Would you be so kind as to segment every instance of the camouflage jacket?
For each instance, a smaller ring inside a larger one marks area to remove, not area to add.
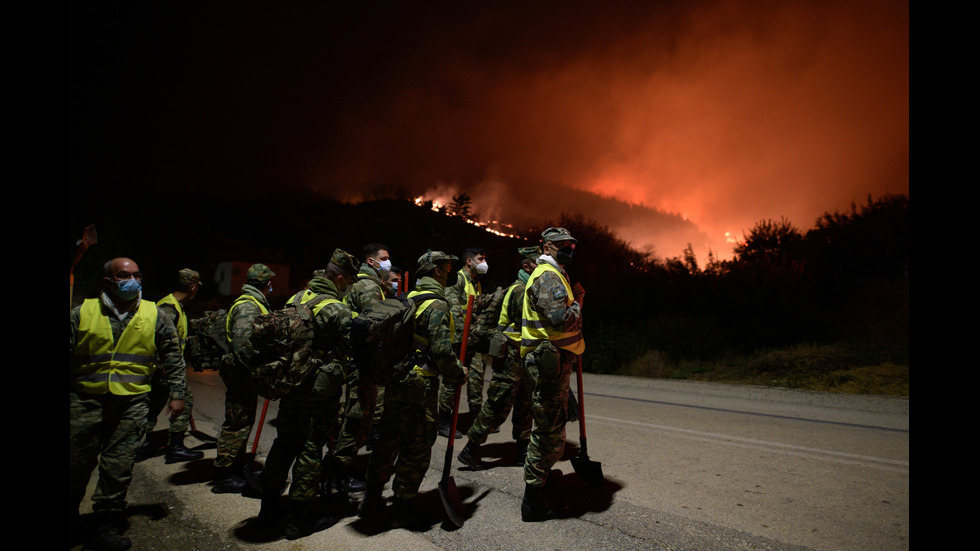
[[[525,298],[531,308],[537,311],[538,315],[552,327],[567,332],[580,331],[582,322],[580,306],[576,301],[570,305],[566,304],[568,295],[564,284],[558,275],[550,271],[545,271],[525,289]],[[567,280],[567,273],[549,257],[541,256],[538,261],[539,264],[546,262],[557,268]]]
[[[185,365],[180,348],[180,341],[172,318],[158,307],[158,312],[155,329],[155,344],[157,352],[157,366],[165,370],[171,399],[184,399],[187,389]],[[112,301],[104,292],[100,299],[102,313],[108,317],[114,340],[118,341],[124,329],[134,317],[132,313],[121,320],[116,316],[111,307]],[[78,334],[80,321],[80,306],[72,309],[70,313],[70,363],[74,352]]]
[[[328,304],[321,308],[314,319],[314,326],[313,347],[324,364],[319,369],[345,377],[351,370],[351,357],[352,353],[350,339],[352,320],[351,310],[348,305],[341,302]],[[310,290],[319,295],[323,294],[333,299],[340,300],[341,296],[333,282],[325,278],[317,277],[310,282]]]
[[[492,294],[483,294],[481,283],[470,278],[463,269],[459,269],[455,284],[445,288],[445,294],[455,323],[455,341],[461,340],[462,332],[464,326],[466,310],[469,295],[466,288],[468,282],[475,291],[473,307],[473,314],[480,312],[485,305],[489,303],[492,298]]]
[[[366,311],[370,307],[386,298],[381,279],[377,274],[376,270],[369,265],[365,263],[361,265],[360,270],[356,276],[356,281],[351,287],[347,298],[347,302],[352,310],[359,313]]]
[[[263,313],[253,301],[245,300],[234,306],[228,313],[232,321],[228,333],[233,355],[239,365],[246,365],[255,353],[250,342],[254,319]],[[265,307],[267,311],[271,311],[268,300],[259,289],[249,284],[245,284],[242,288],[242,296],[252,297]]]
[[[451,330],[450,315],[450,310],[447,304],[440,300],[435,300],[420,314],[416,318],[416,332],[421,335],[425,335],[429,342],[429,353],[435,364],[435,368],[442,377],[446,384],[453,385],[461,383],[464,379],[464,373],[453,350],[455,336]],[[444,288],[432,277],[424,276],[418,283],[416,290],[422,292],[429,292],[445,297]]]

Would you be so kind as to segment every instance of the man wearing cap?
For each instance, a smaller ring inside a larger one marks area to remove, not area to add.
[[[324,529],[335,523],[337,519],[323,514],[313,506],[319,489],[321,460],[324,447],[338,419],[340,397],[346,374],[350,369],[351,350],[349,337],[352,317],[349,307],[342,302],[343,295],[353,282],[357,269],[357,259],[339,248],[334,252],[323,274],[310,280],[309,289],[316,297],[307,303],[313,304],[313,352],[319,366],[315,377],[310,379],[306,388],[300,388],[281,399],[278,413],[277,436],[267,456],[261,479],[263,491],[259,517],[262,522],[274,523],[281,517],[279,501],[292,465],[292,478],[289,488],[289,508],[285,530],[286,539],[296,539]]]
[[[543,489],[551,468],[561,456],[564,448],[567,398],[570,376],[576,356],[583,354],[585,345],[581,330],[581,308],[585,293],[580,283],[570,284],[566,269],[571,264],[576,241],[565,228],[551,227],[542,232],[542,255],[538,258],[537,266],[527,281],[523,304],[521,350],[527,380],[533,385],[532,398],[533,427],[524,468],[525,492],[521,507],[522,521],[535,522],[559,517],[560,513],[547,506],[543,498]]]
[[[455,322],[457,342],[461,337],[469,296],[474,296],[473,313],[474,317],[490,300],[492,296],[483,294],[480,277],[488,271],[485,252],[482,248],[470,247],[463,251],[462,258],[464,264],[459,271],[454,285],[446,288],[446,296]],[[486,356],[471,350],[467,354],[466,363],[468,370],[466,398],[471,416],[471,420],[476,418],[482,406]],[[444,437],[448,437],[450,416],[455,394],[455,389],[444,384],[441,391],[439,406],[439,434]],[[462,438],[462,434],[457,432],[454,438]]]
[[[99,465],[99,481],[92,498],[96,530],[88,545],[96,549],[128,549],[132,542],[120,533],[124,523],[123,513],[137,450],[145,435],[151,374],[158,367],[166,371],[170,395],[169,409],[174,418],[183,411],[186,388],[185,369],[178,336],[172,320],[151,302],[141,300],[142,275],[136,263],[128,258],[115,258],[104,265],[103,290],[99,298],[88,299],[70,312],[70,489],[73,532],[79,516],[78,510],[92,471]]]
[[[454,325],[444,293],[444,288],[455,257],[439,251],[428,251],[418,261],[419,284],[408,296],[416,305],[414,342],[416,350],[425,358],[402,378],[386,386],[386,403],[382,417],[381,434],[369,459],[367,475],[368,489],[360,514],[364,518],[378,513],[384,504],[381,496],[384,485],[394,472],[392,518],[392,527],[406,527],[412,524],[411,502],[416,496],[431,458],[431,449],[437,436],[438,394],[441,376],[447,384],[458,385],[465,379],[466,371],[453,352]]]
[[[199,272],[186,268],[178,271],[176,290],[157,302],[159,309],[171,317],[176,327],[183,354],[188,333],[188,321],[183,305],[194,298],[201,286]],[[170,421],[168,444],[166,448],[165,459],[166,464],[202,459],[204,452],[188,450],[184,445],[184,438],[189,425],[193,406],[193,397],[188,387],[184,397],[185,407],[181,415]],[[157,369],[153,375],[147,422],[147,430],[151,432],[166,403],[169,393],[164,369]],[[148,434],[139,450],[137,462],[153,455],[155,451]]]
[[[532,424],[529,387],[523,383],[523,369],[520,356],[521,326],[525,285],[537,265],[536,261],[541,253],[541,248],[536,246],[517,249],[521,258],[521,266],[517,273],[517,279],[505,292],[496,332],[491,341],[489,356],[493,357],[495,366],[487,394],[487,399],[467,433],[468,442],[458,456],[460,461],[474,470],[484,469],[479,450],[490,432],[501,425],[513,409],[513,437],[517,444],[516,465],[523,466],[526,458]]]
[[[349,392],[345,408],[344,417],[333,456],[344,468],[343,479],[349,491],[364,491],[364,482],[353,477],[349,472],[359,448],[365,444],[376,409],[383,400],[384,387],[377,386],[367,377],[359,377],[356,371],[350,375],[348,382]],[[378,243],[373,243],[364,246],[362,250],[363,261],[346,300],[352,311],[358,314],[362,313],[389,296],[382,279],[392,267],[388,246]]]
[[[240,493],[245,488],[244,465],[245,452],[248,438],[255,420],[258,397],[250,382],[247,368],[248,362],[254,354],[250,341],[253,323],[256,316],[269,313],[271,307],[266,297],[272,290],[271,280],[275,273],[265,264],[254,264],[247,270],[247,282],[242,288],[242,293],[232,304],[228,311],[225,328],[231,351],[223,358],[219,373],[226,387],[225,418],[217,444],[217,452],[215,460],[216,476],[212,493]]]

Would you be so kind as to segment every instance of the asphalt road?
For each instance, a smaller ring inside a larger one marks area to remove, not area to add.
[[[781,389],[587,375],[585,379],[589,456],[601,464],[606,483],[597,489],[584,486],[567,459],[555,466],[564,474],[549,483],[549,493],[569,501],[574,518],[531,524],[521,522],[519,509],[523,488],[521,469],[509,465],[514,452],[509,422],[484,447],[484,459],[496,466],[484,472],[464,472],[456,462],[452,473],[466,504],[466,526],[453,530],[445,529],[436,485],[442,473],[446,439],[438,439],[417,506],[431,518],[425,530],[388,530],[350,515],[329,529],[298,541],[265,541],[250,528],[259,508],[258,499],[212,494],[207,483],[213,473],[214,446],[204,435],[216,435],[223,416],[223,386],[216,372],[187,373],[195,396],[195,421],[201,437],[189,436],[186,443],[205,451],[205,460],[165,466],[162,456],[137,464],[130,494],[130,531],[136,549],[330,549],[575,550],[628,549],[675,550],[900,550],[909,548],[909,400],[889,397],[847,396]],[[260,441],[258,458],[261,462],[275,435],[273,402]],[[578,423],[569,425],[566,458],[578,454]],[[160,419],[156,436],[162,438],[166,420]]]

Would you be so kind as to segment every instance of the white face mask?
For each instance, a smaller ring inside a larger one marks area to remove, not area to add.
[[[396,291],[398,290],[399,281],[391,281],[390,284],[393,290]]]
[[[378,261],[379,269],[385,271],[390,271],[392,264],[389,258],[388,260]]]
[[[482,274],[486,274],[488,270],[488,263],[485,261],[480,263],[475,266],[477,273]]]

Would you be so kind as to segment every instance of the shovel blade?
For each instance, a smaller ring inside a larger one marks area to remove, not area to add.
[[[438,487],[439,493],[449,522],[458,527],[462,527],[465,524],[462,515],[463,506],[461,497],[454,480],[451,476],[440,481]]]
[[[577,457],[570,458],[572,465],[577,475],[590,486],[598,487],[604,485],[604,477],[602,471],[601,463],[590,460],[588,456],[583,454]]]

